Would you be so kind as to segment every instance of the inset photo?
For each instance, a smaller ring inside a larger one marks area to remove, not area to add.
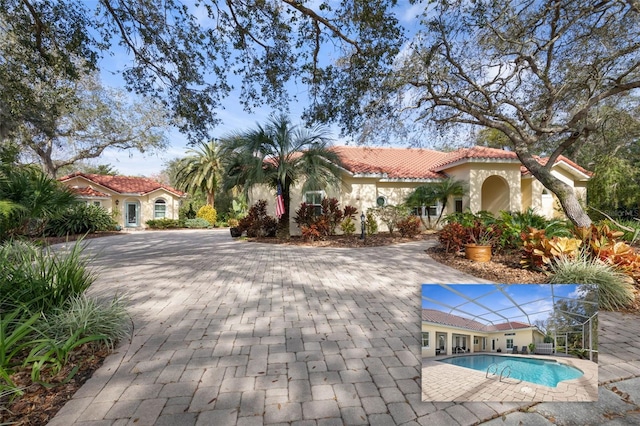
[[[422,401],[520,401],[524,402],[545,401],[565,402],[574,401],[598,401],[598,288],[594,285],[560,284],[422,284]]]

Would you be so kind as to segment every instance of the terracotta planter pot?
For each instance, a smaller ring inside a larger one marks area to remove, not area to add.
[[[491,260],[492,252],[492,248],[490,245],[488,246],[472,244],[465,245],[465,254],[466,258],[474,261],[481,262],[487,262]]]

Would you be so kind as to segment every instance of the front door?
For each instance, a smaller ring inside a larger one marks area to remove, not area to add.
[[[139,222],[138,213],[138,204],[134,202],[130,203],[126,203],[125,208],[125,225],[128,227],[139,227],[138,220]]]

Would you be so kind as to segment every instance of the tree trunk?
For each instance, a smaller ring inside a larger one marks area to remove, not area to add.
[[[284,186],[282,189],[284,209],[284,214],[280,217],[278,227],[278,235],[284,238],[290,238],[290,182],[286,178]]]
[[[592,224],[592,220],[583,209],[573,188],[551,174],[551,169],[543,166],[529,153],[527,149],[519,149],[516,145],[516,153],[523,164],[532,174],[536,178],[548,189],[556,195],[568,219],[578,227],[587,227]]]
[[[215,200],[215,193],[213,192],[208,192],[207,195],[207,204],[211,205],[214,209],[215,208],[215,204],[214,206]]]

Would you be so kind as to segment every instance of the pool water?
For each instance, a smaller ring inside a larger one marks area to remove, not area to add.
[[[491,367],[491,373],[495,373],[499,376],[503,368],[509,365],[511,372],[509,377],[533,383],[550,387],[556,387],[559,382],[581,377],[584,373],[579,369],[552,361],[538,359],[508,356],[486,355],[470,355],[464,356],[441,359],[437,361],[485,372],[491,364],[497,364],[497,369],[495,366]],[[504,372],[504,377],[508,376],[508,367]]]

